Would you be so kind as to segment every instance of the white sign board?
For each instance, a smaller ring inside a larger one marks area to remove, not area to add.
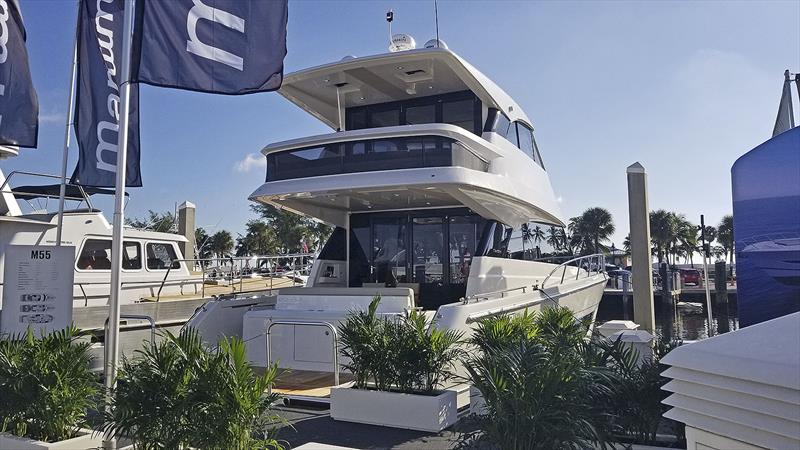
[[[12,334],[24,333],[29,326],[38,334],[44,334],[71,326],[72,318],[75,247],[69,246],[43,246],[9,245],[5,250],[2,315],[0,317],[0,332]]]

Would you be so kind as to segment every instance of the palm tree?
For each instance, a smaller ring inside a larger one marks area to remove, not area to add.
[[[525,257],[526,253],[525,244],[531,241],[532,237],[532,231],[530,227],[529,223],[523,223],[520,228],[522,241],[523,253],[523,259],[527,259]]]
[[[674,255],[673,264],[677,263],[676,256],[682,256],[685,260],[691,258],[697,246],[696,238],[697,234],[697,227],[686,219],[683,214],[675,214],[676,230],[675,238],[673,242],[673,253]]]
[[[630,234],[627,234],[623,242],[623,250],[628,253],[632,252],[631,251],[631,247]]]
[[[600,207],[593,207],[584,211],[576,223],[579,234],[582,236],[584,253],[600,253],[604,248],[601,243],[608,240],[615,231],[612,217],[609,211]]]
[[[234,247],[234,241],[231,233],[225,230],[221,230],[214,234],[211,238],[210,246],[210,250],[219,256],[223,256],[229,254],[231,249]]]
[[[537,251],[536,259],[537,258],[541,257],[541,252],[538,244],[545,239],[545,235],[543,230],[537,225],[533,229],[531,233],[532,238],[534,243],[538,245],[536,247]]]
[[[557,252],[561,250],[561,233],[558,228],[553,226],[548,227],[546,242],[552,247],[554,252]]]
[[[725,257],[732,266],[733,263],[734,244],[735,245],[733,230],[733,219],[731,215],[724,215],[717,228],[717,240],[721,247],[723,248]]]
[[[665,210],[662,209],[650,212],[649,219],[650,223],[651,239],[659,263],[663,262],[665,256],[669,252],[671,243],[676,235],[677,226],[674,214]]]

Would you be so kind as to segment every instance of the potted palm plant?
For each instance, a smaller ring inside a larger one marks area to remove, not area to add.
[[[162,341],[152,346],[147,344],[131,359],[124,359],[116,388],[109,394],[112,407],[105,415],[101,429],[107,437],[122,438],[133,442],[133,448],[163,448],[176,449],[199,448],[211,450],[235,449],[240,450],[272,448],[277,449],[283,448],[274,437],[276,431],[274,425],[281,420],[270,409],[279,396],[266,393],[276,374],[276,367],[268,368],[264,374],[255,374],[246,357],[244,343],[238,339],[223,339],[214,350],[205,349],[198,333],[191,329],[184,329],[177,336],[165,331]]]
[[[485,319],[479,323],[471,340],[475,350],[465,364],[470,381],[480,393],[483,403],[480,415],[475,417],[478,431],[467,438],[474,444],[505,449],[606,448],[612,424],[603,406],[610,404],[615,375],[605,364],[608,355],[589,345],[586,340],[588,323],[576,322],[570,310],[554,307],[535,314],[524,313],[518,316],[498,316]]]
[[[100,438],[87,429],[86,412],[96,404],[99,385],[97,378],[90,370],[89,343],[80,339],[82,334],[77,328],[72,327],[37,337],[30,328],[24,335],[0,337],[0,449],[85,449],[98,447]]]
[[[353,373],[355,380],[352,384],[333,388],[331,392],[331,415],[332,419],[425,431],[438,432],[457,421],[456,392],[442,389],[442,385],[452,374],[453,365],[459,358],[461,333],[437,328],[418,311],[411,311],[400,317],[378,317],[376,313],[380,296],[374,298],[367,310],[351,313],[340,327],[341,354],[350,362],[343,367]]]

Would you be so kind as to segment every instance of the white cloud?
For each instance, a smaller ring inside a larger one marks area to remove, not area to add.
[[[258,153],[250,153],[245,156],[245,158],[235,163],[234,169],[238,172],[243,173],[247,173],[254,169],[266,169],[266,158],[262,155]]]
[[[38,117],[40,123],[66,123],[66,118],[65,114],[57,112],[47,113],[40,112]]]

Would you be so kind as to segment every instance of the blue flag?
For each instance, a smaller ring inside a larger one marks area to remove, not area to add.
[[[38,132],[38,98],[32,83],[28,62],[28,56],[25,44],[26,34],[17,0],[0,0],[0,145],[12,145],[22,147],[36,147]]]
[[[222,94],[242,94],[278,90],[283,77],[283,61],[286,54],[286,32],[288,13],[288,0],[172,0],[168,1],[138,0],[137,5],[137,36],[132,77],[136,81],[153,85]]]
[[[122,45],[124,0],[81,0],[79,15],[77,100],[75,114],[75,130],[80,151],[78,164],[72,178],[72,183],[100,187],[115,187],[119,129],[120,90],[122,59]],[[139,106],[138,85],[132,84],[130,95],[129,126],[127,160],[126,186],[137,187],[142,186],[139,162]]]

